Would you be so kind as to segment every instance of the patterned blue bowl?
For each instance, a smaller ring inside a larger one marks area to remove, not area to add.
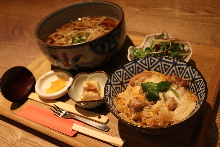
[[[111,113],[123,123],[140,132],[150,135],[157,135],[169,133],[182,124],[194,116],[198,111],[201,107],[204,101],[206,100],[208,91],[206,82],[203,76],[198,69],[186,63],[187,62],[177,60],[173,58],[165,57],[147,57],[149,58],[144,58],[132,61],[126,64],[115,71],[110,77],[107,82],[105,86],[104,93],[104,99],[107,106]],[[130,78],[144,70],[154,71],[162,73],[166,75],[176,75],[186,80],[190,80],[195,81],[189,84],[189,90],[194,91],[198,98],[197,102],[196,107],[192,113],[183,121],[179,123],[165,127],[154,128],[137,126],[124,120],[120,117],[119,113],[114,104],[113,99],[117,94],[125,90],[129,82]]]
[[[80,1],[82,2],[77,2],[59,9],[51,13],[42,19],[37,26],[35,32],[35,36],[39,45],[40,49],[48,61],[50,61],[53,65],[65,70],[74,70],[78,72],[85,72],[103,65],[110,61],[122,48],[124,42],[126,37],[126,29],[124,16],[124,12],[121,7],[116,4],[110,2],[100,1]],[[45,42],[50,34],[63,25],[82,17],[86,17],[89,16],[105,16],[116,20],[119,22],[117,26],[109,32],[104,35],[93,40],[77,44],[66,45],[53,45],[45,43]]]

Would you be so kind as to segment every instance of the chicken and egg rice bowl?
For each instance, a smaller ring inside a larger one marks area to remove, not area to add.
[[[148,71],[146,70],[138,74],[137,74],[130,79],[129,83],[124,91],[116,95],[117,96],[113,99],[117,110],[120,112],[120,116],[125,120],[129,122],[139,126],[150,127],[166,127],[179,122],[183,120],[188,117],[195,108],[197,100],[198,100],[197,96],[192,93],[194,92],[187,90],[187,82],[181,78],[175,75],[165,76],[164,74],[153,71]]]

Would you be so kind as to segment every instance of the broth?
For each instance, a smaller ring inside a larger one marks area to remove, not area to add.
[[[112,19],[104,16],[100,17],[82,17],[75,21],[73,21],[64,25],[60,28],[50,35],[46,41],[46,43],[54,45],[69,45],[74,44],[81,43],[93,40],[107,33],[117,26],[118,22],[118,21]]]

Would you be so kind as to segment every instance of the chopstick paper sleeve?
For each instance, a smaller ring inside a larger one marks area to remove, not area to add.
[[[27,119],[42,125],[57,131],[67,135],[70,136],[72,136],[76,133],[78,133],[74,130],[72,130],[72,124],[74,123],[82,126],[84,123],[78,121],[73,119],[67,119],[59,117],[53,114],[53,112],[51,111],[40,107],[32,104],[29,104],[21,110],[16,113],[16,115],[20,116]]]

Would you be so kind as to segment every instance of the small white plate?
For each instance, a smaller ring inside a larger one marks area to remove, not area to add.
[[[38,95],[42,98],[47,99],[56,99],[61,97],[65,95],[67,92],[68,87],[72,84],[73,80],[73,79],[72,75],[68,72],[63,70],[53,70],[41,76],[37,81],[35,86],[35,90]],[[66,81],[66,85],[60,90],[56,92],[52,93],[46,93],[45,90],[51,87],[51,82],[58,80],[58,78],[60,78],[65,81]]]

